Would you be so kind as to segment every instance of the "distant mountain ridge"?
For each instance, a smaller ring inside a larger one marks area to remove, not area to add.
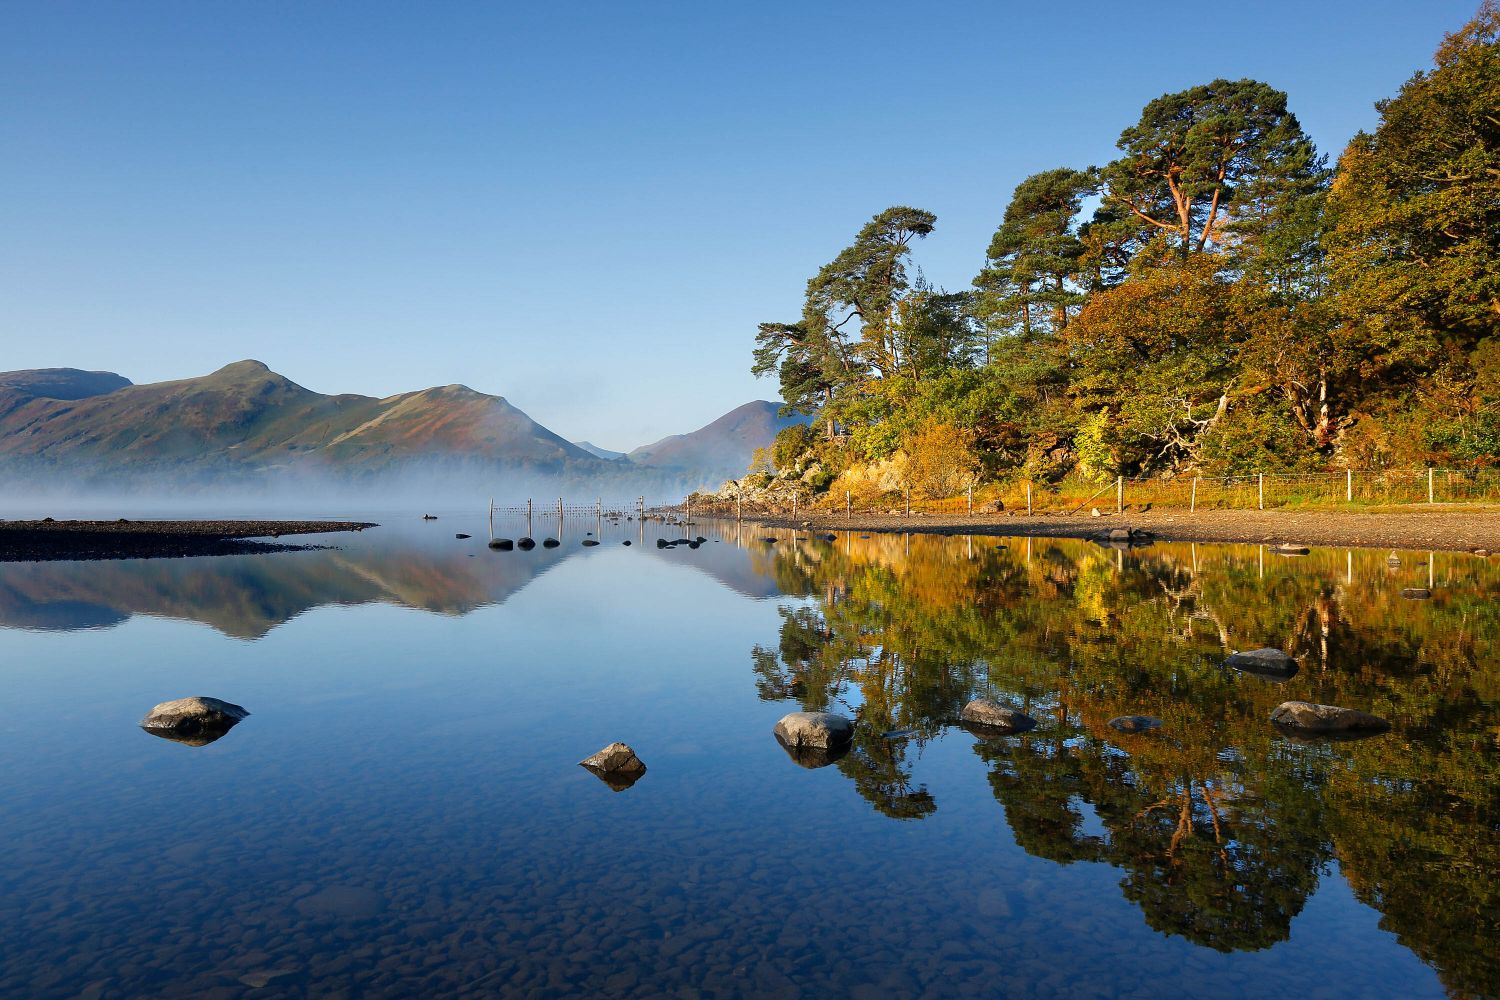
[[[672,435],[627,453],[630,460],[643,465],[697,472],[719,481],[744,475],[756,449],[769,445],[783,428],[807,421],[804,417],[783,417],[779,415],[780,404],[764,400],[757,400],[739,406],[704,426],[685,434]]]
[[[644,479],[666,488],[719,481],[744,474],[754,449],[767,445],[789,420],[776,416],[777,404],[759,400],[739,407],[694,432],[670,436],[626,454],[563,439],[502,398],[455,384],[377,398],[355,394],[326,395],[302,387],[257,361],[244,359],[201,377],[138,385],[115,373],[63,368],[0,373],[0,467],[56,482],[87,474],[109,483],[116,474],[222,476],[291,470],[354,476],[443,464],[483,470],[507,468],[567,477],[571,481],[602,479],[623,484]]]

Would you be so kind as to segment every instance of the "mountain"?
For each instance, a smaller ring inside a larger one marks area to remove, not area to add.
[[[571,442],[577,447],[597,457],[607,461],[617,461],[628,458],[626,453],[602,448],[587,441]]]
[[[0,389],[11,389],[27,395],[60,400],[77,400],[108,393],[132,384],[130,380],[112,372],[90,371],[68,368],[26,370],[0,373]]]
[[[0,374],[0,458],[69,470],[259,470],[292,466],[341,471],[374,471],[418,460],[446,459],[551,470],[574,466],[586,471],[600,467],[601,461],[540,425],[504,400],[457,384],[378,398],[356,395],[324,395],[302,387],[255,361],[246,359],[202,377],[137,386],[115,375],[57,370]]]
[[[701,428],[685,434],[673,435],[631,451],[628,456],[633,463],[667,469],[686,470],[717,482],[745,475],[755,449],[768,446],[784,427],[805,422],[805,417],[778,417],[779,404],[759,399],[739,406]]]

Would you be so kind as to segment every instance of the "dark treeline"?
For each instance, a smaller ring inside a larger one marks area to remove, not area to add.
[[[1250,471],[1500,463],[1500,55],[1500,2],[1485,0],[1474,20],[1442,41],[1433,68],[1414,75],[1394,98],[1378,102],[1378,128],[1356,136],[1331,168],[1288,107],[1287,95],[1262,82],[1219,80],[1152,100],[1118,138],[1118,158],[1098,167],[1048,169],[1018,184],[971,288],[955,292],[932,287],[915,267],[912,248],[938,224],[933,213],[905,206],[880,211],[809,283],[800,319],[760,325],[752,370],[777,377],[788,408],[816,419],[783,432],[764,465],[813,489],[897,480],[929,495],[950,494],[977,480]]]

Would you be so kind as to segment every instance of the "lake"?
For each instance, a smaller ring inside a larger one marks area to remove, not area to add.
[[[212,558],[0,565],[0,649],[6,705],[0,751],[0,995],[23,997],[649,996],[1466,997],[1500,993],[1500,561],[1447,553],[1325,550],[1290,559],[1254,545],[1163,544],[1125,550],[1074,540],[835,533],[835,539],[704,521],[698,549],[655,547],[682,532],[659,524],[568,521],[559,549],[491,552],[483,516],[448,513],[428,523],[403,514],[364,534],[313,537],[338,549]],[[204,747],[152,737],[136,725],[155,703],[195,694],[245,705],[251,717]],[[1391,732],[1358,741],[1294,740],[1267,721],[1282,700],[1345,704],[1389,719]],[[825,767],[800,767],[771,734],[785,712],[827,709],[857,720],[853,748]],[[981,739],[955,723],[965,702],[982,694],[1037,718],[1031,733]],[[649,771],[619,792],[576,763],[616,739],[632,745]],[[1228,652],[1265,646],[1291,652],[1300,668],[1287,680],[1227,668]],[[1152,733],[1120,734],[1105,723],[1127,713],[1163,719]]]

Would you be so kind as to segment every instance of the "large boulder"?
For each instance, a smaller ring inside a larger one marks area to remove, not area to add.
[[[241,706],[210,697],[195,696],[164,702],[156,705],[139,724],[147,733],[192,746],[204,746],[217,740],[251,713]]]
[[[775,736],[782,744],[790,748],[813,748],[827,750],[846,745],[853,739],[853,723],[848,719],[829,712],[794,712],[784,716],[774,727]]]
[[[579,763],[602,780],[614,791],[621,791],[632,786],[646,773],[646,767],[628,745],[620,742],[614,742]]]
[[[978,698],[969,702],[962,710],[960,716],[961,722],[988,730],[1008,732],[1024,732],[1036,726],[1036,720],[1021,712],[987,698]]]
[[[1281,650],[1270,648],[1262,648],[1249,651],[1235,652],[1226,659],[1225,665],[1241,672],[1266,680],[1277,682],[1283,682],[1293,677],[1299,670],[1298,663]]]
[[[1383,733],[1391,728],[1387,720],[1355,709],[1297,701],[1281,703],[1271,714],[1271,720],[1278,728],[1298,734],[1327,735]]]

